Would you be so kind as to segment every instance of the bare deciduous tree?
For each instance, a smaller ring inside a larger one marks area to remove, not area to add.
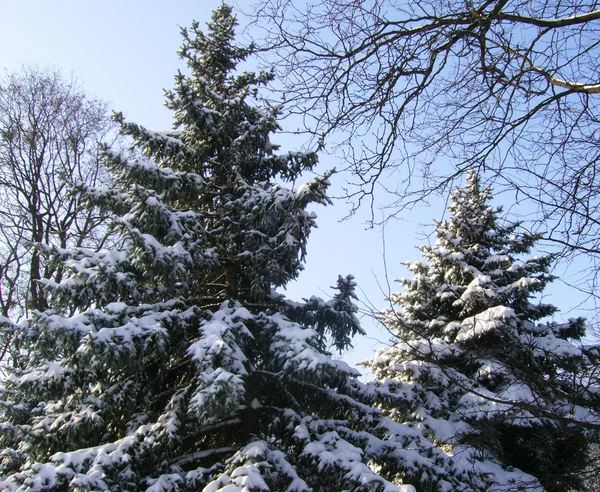
[[[580,0],[323,0],[301,6],[291,0],[264,0],[257,12],[263,26],[267,25],[267,46],[276,57],[273,65],[285,82],[286,97],[294,111],[302,114],[316,145],[342,136],[341,144],[356,179],[349,192],[357,204],[371,202],[378,185],[395,194],[390,214],[396,214],[433,193],[447,191],[466,170],[475,168],[496,180],[496,189],[511,189],[518,200],[528,200],[537,207],[532,227],[546,231],[546,237],[569,254],[587,254],[600,270],[600,63],[600,12],[597,0]]]
[[[87,209],[78,194],[70,192],[74,183],[98,184],[107,179],[100,161],[99,141],[107,137],[113,129],[105,104],[84,94],[75,82],[64,80],[58,72],[25,67],[21,72],[5,75],[0,85],[0,315],[15,322],[28,316],[32,310],[46,308],[46,296],[38,280],[48,278],[59,280],[62,274],[61,270],[46,262],[35,245],[40,243],[60,247],[77,246],[99,242],[101,236],[99,227],[103,220],[97,211]],[[4,359],[9,350],[9,335],[0,341],[0,360]]]

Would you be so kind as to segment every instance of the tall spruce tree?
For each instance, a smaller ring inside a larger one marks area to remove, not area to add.
[[[52,296],[52,307],[16,327],[24,361],[0,386],[0,490],[226,491],[286,490],[291,491],[408,491],[414,488],[402,484],[425,472],[440,474],[447,487],[459,490],[471,475],[466,466],[460,476],[447,466],[449,455],[423,438],[418,430],[398,423],[368,405],[377,391],[357,382],[357,371],[330,356],[328,344],[343,349],[360,329],[357,320],[352,277],[338,278],[338,292],[330,302],[314,297],[301,304],[288,301],[274,290],[298,276],[315,216],[305,210],[309,203],[326,203],[327,178],[317,178],[293,191],[279,184],[293,181],[316,164],[316,155],[299,153],[277,154],[269,135],[278,129],[278,109],[262,102],[258,89],[271,80],[271,73],[238,73],[235,67],[252,52],[234,45],[235,20],[228,5],[216,9],[206,35],[195,25],[183,31],[184,41],[180,54],[187,63],[188,74],[177,74],[175,89],[167,94],[167,106],[173,110],[174,130],[156,133],[118,117],[122,133],[133,138],[135,148],[146,156],[138,159],[106,150],[107,160],[114,175],[114,187],[82,189],[89,202],[114,214],[112,233],[120,236],[123,249],[97,252],[81,248],[69,249],[47,248],[54,261],[63,263],[66,274],[60,283],[45,282]]]
[[[539,301],[541,292],[553,278],[548,272],[554,258],[550,255],[518,259],[529,252],[538,237],[518,231],[518,225],[501,223],[501,209],[490,206],[491,192],[489,188],[481,189],[478,175],[470,171],[465,187],[454,192],[449,206],[450,218],[437,224],[435,245],[419,248],[426,261],[406,264],[414,278],[399,280],[405,291],[391,295],[392,307],[381,314],[381,321],[395,334],[397,344],[379,351],[369,365],[380,381],[395,395],[405,394],[405,403],[392,409],[395,420],[420,426],[435,444],[447,446],[455,454],[478,450],[483,460],[488,459],[533,475],[545,489],[553,491],[573,490],[583,487],[578,474],[586,464],[587,446],[586,424],[599,422],[600,401],[586,376],[588,369],[598,362],[598,349],[583,347],[580,342],[585,332],[583,319],[573,319],[565,323],[539,322],[557,311],[554,306]],[[524,475],[514,484],[515,488],[537,487]]]

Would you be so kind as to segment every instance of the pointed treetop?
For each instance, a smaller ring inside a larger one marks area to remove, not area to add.
[[[493,207],[488,203],[491,199],[491,189],[488,187],[482,189],[480,183],[480,176],[474,171],[470,171],[467,176],[465,187],[457,188],[451,195],[451,201],[448,207],[451,215],[445,227],[443,225],[441,229],[460,230],[464,237],[474,242],[478,242],[482,240],[481,235],[497,227],[498,214],[502,211],[501,207]]]
[[[475,194],[479,194],[480,179],[478,174],[475,170],[471,170],[467,173],[466,184],[466,190],[470,193]]]
[[[199,27],[199,23],[194,22],[190,28],[181,28],[184,42],[179,52],[179,56],[187,61],[188,66],[195,77],[208,81],[212,90],[219,91],[224,88],[227,76],[236,69],[238,63],[245,60],[252,51],[252,46],[245,48],[235,46],[234,42],[237,23],[232,7],[223,3],[212,13],[212,21],[207,24],[209,35],[205,35]]]

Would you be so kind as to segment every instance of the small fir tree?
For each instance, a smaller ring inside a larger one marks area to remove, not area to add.
[[[449,208],[450,218],[437,224],[435,245],[419,248],[426,261],[406,264],[414,278],[400,280],[405,290],[391,296],[391,302],[397,306],[382,313],[381,320],[396,336],[396,345],[379,351],[368,365],[391,395],[405,395],[404,404],[394,406],[392,413],[396,420],[419,426],[434,443],[452,449],[451,454],[479,454],[482,461],[489,460],[520,469],[534,477],[516,477],[515,488],[536,487],[536,482],[526,483],[535,477],[546,490],[558,491],[582,488],[577,473],[585,467],[587,450],[585,423],[598,423],[599,401],[585,376],[588,369],[598,361],[598,349],[583,347],[579,342],[584,335],[584,321],[580,318],[563,323],[539,322],[557,311],[554,306],[538,301],[540,293],[553,278],[548,272],[554,258],[550,254],[519,261],[519,256],[528,253],[538,238],[534,235],[517,233],[518,224],[501,225],[501,209],[490,206],[491,190],[481,188],[477,173],[470,172],[465,188],[454,191]]]
[[[402,484],[423,473],[438,474],[449,489],[464,489],[471,474],[465,467],[460,476],[448,466],[449,456],[423,438],[418,430],[398,423],[368,405],[377,392],[356,381],[358,373],[326,352],[328,342],[343,350],[360,328],[357,320],[352,276],[338,279],[338,292],[329,303],[313,297],[304,303],[291,303],[273,290],[298,276],[315,216],[305,210],[309,203],[327,203],[327,177],[315,179],[293,191],[278,183],[294,180],[317,163],[315,154],[277,154],[269,136],[278,129],[278,108],[263,104],[257,89],[271,80],[271,73],[236,73],[236,66],[252,52],[233,45],[235,20],[228,5],[217,8],[205,36],[195,24],[183,32],[184,42],[180,55],[188,63],[189,75],[177,74],[175,88],[166,98],[175,120],[173,131],[154,132],[116,116],[122,131],[147,158],[136,159],[106,150],[107,160],[113,172],[115,187],[81,190],[91,203],[114,214],[112,231],[121,238],[122,249],[96,252],[80,248],[47,250],[69,272],[59,284],[45,283],[53,298],[52,308],[17,326],[24,367],[13,371],[0,390],[0,489],[9,491],[74,490],[153,491],[242,491],[275,490],[329,492],[333,490],[380,491],[415,490]]]

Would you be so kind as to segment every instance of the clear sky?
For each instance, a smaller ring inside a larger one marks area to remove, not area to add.
[[[183,66],[176,53],[181,43],[180,26],[188,26],[195,19],[203,26],[221,0],[118,0],[0,0],[0,68],[13,72],[28,64],[57,68],[66,77],[72,75],[80,81],[85,92],[108,102],[112,109],[123,112],[126,118],[155,130],[171,128],[170,112],[164,108],[163,89],[172,87],[175,72]],[[331,293],[329,286],[334,285],[338,274],[354,274],[362,292],[361,297],[379,308],[386,307],[383,290],[388,292],[388,280],[407,274],[399,262],[420,259],[420,254],[414,247],[426,242],[422,234],[432,231],[431,227],[421,229],[420,224],[431,224],[443,215],[443,201],[438,202],[410,213],[401,221],[389,223],[385,231],[386,240],[387,278],[384,266],[381,229],[366,229],[367,210],[347,221],[339,222],[348,212],[348,205],[338,200],[333,207],[317,208],[319,229],[314,232],[309,241],[307,268],[298,281],[289,287],[286,294],[294,300],[314,295],[325,297]],[[355,350],[343,355],[351,364],[367,358],[390,337],[366,317],[362,322],[370,337],[355,339]],[[322,169],[344,166],[331,156],[322,155]],[[279,137],[276,142],[283,144],[283,150],[296,150],[297,142]],[[343,185],[344,176],[335,176],[333,194]],[[238,0],[238,4],[245,10],[250,8],[250,0]]]

